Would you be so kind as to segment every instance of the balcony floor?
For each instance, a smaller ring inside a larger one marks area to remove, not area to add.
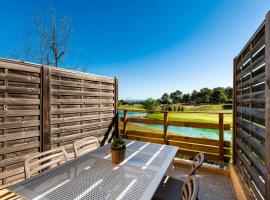
[[[220,175],[212,174],[205,172],[201,172],[199,170],[196,176],[198,178],[199,184],[199,190],[198,199],[201,200],[214,200],[212,199],[218,200],[222,200],[226,199],[231,200],[237,199],[232,184],[230,177]],[[175,167],[174,170],[173,177],[184,181],[185,177],[188,173],[189,169],[177,167]]]

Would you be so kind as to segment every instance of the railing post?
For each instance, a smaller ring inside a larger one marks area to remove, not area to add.
[[[224,118],[223,113],[219,113],[219,150],[220,158],[223,162],[224,158],[224,147],[223,149],[224,145]]]
[[[123,130],[124,138],[127,138],[127,121],[128,117],[127,114],[127,110],[124,110],[123,121]]]
[[[118,80],[115,76],[114,89],[114,108],[115,120],[114,129],[115,127],[114,131],[114,135],[118,137],[119,135],[119,125],[118,120],[119,120],[118,116],[119,118],[118,111]]]
[[[164,122],[163,120],[164,124],[164,143],[167,144],[167,135],[168,129],[167,131],[168,127],[168,112],[164,112]]]
[[[46,151],[51,149],[51,144],[50,140],[51,128],[50,119],[51,111],[51,107],[50,78],[50,69],[46,66],[42,66],[41,71],[41,118],[41,150],[39,151]]]
[[[236,84],[237,80],[236,76],[237,70],[237,60],[238,59],[234,58],[233,63],[233,128],[232,147],[231,152],[232,150],[233,160],[233,164],[236,164],[236,133],[237,135],[236,128],[236,112],[237,100],[236,95],[237,97],[237,87],[236,89],[237,82]]]

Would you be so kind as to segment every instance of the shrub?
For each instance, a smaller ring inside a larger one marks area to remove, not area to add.
[[[229,109],[232,109],[232,104],[224,104],[222,105],[223,109],[227,109],[225,110]]]
[[[158,105],[157,101],[155,99],[149,98],[145,100],[143,106],[146,110],[156,110]]]

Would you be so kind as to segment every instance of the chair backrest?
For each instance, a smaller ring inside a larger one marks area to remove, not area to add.
[[[194,175],[187,177],[187,179],[186,179],[182,188],[182,200],[195,200],[197,199],[198,191],[199,186],[197,181]]]
[[[24,163],[25,169],[25,178],[29,178],[34,175],[41,171],[54,167],[67,161],[68,161],[68,156],[66,152],[63,147],[61,147],[55,149],[40,153],[39,153],[27,158]]]
[[[193,161],[192,167],[190,172],[189,172],[188,176],[194,175],[196,174],[198,169],[201,167],[204,161],[204,153],[198,153],[195,157]]]
[[[77,157],[86,153],[94,150],[98,148],[99,147],[99,143],[96,137],[89,137],[82,139],[74,142],[74,149],[75,157]]]

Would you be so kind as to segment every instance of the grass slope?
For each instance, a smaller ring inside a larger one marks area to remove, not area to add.
[[[169,120],[181,121],[186,122],[197,122],[214,123],[218,123],[218,114],[214,114],[196,113],[187,113],[183,112],[181,113],[169,113],[168,116]],[[149,114],[148,113],[147,118],[156,119],[163,119],[163,113],[152,113],[154,114]],[[230,114],[225,114],[224,117],[224,123],[233,125],[232,124],[232,115]]]
[[[173,113],[169,113],[169,120],[183,121],[186,122],[197,122],[214,123],[218,123],[218,114],[197,113],[187,113],[190,112],[215,112],[232,113],[232,110],[225,110],[221,104],[209,104],[207,105],[201,105],[195,106],[197,105],[184,106],[184,111],[186,112]],[[119,106],[119,109],[138,110],[145,110],[141,104],[135,104],[133,105],[125,105]],[[153,113],[147,115],[147,118],[156,119],[163,119],[163,113]],[[232,114],[224,114],[224,123],[229,124],[232,126]]]
[[[188,111],[191,112],[189,111],[200,112],[227,112],[229,113],[233,111],[230,109],[224,109],[222,104],[207,104],[205,105],[192,105],[184,106],[184,111]]]

